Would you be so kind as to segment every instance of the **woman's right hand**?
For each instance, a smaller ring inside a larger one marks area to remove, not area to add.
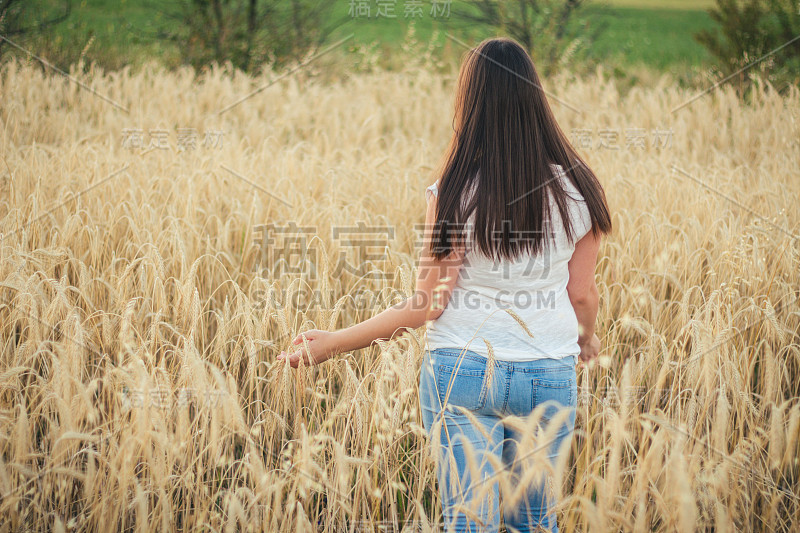
[[[589,363],[598,356],[600,349],[600,341],[597,335],[595,333],[589,340],[580,345],[581,351],[579,357],[580,362],[578,366],[585,366],[586,363]]]

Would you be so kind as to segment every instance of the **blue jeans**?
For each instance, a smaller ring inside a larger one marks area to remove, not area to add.
[[[500,473],[487,456],[494,455],[494,463],[501,464],[506,476],[511,475],[515,496],[503,495],[503,520],[508,531],[525,532],[542,528],[558,532],[546,475],[531,474],[531,467],[524,469],[523,465],[544,454],[552,465],[560,452],[567,454],[574,427],[577,401],[576,356],[559,359],[543,359],[527,362],[495,361],[493,371],[487,380],[487,359],[483,356],[460,348],[440,349],[424,352],[419,385],[422,420],[436,454],[436,469],[444,521],[448,531],[498,531],[500,523]],[[527,417],[541,404],[539,425],[547,439],[518,453],[517,446],[525,436],[519,426],[531,417],[513,422],[513,417]],[[557,415],[560,428],[547,426]],[[465,449],[468,444],[473,450],[474,464]]]

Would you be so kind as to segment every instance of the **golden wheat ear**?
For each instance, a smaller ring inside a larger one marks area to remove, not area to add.
[[[387,59],[377,46],[359,45],[366,72],[354,72],[335,51],[297,69],[252,76],[221,67],[166,69],[154,64],[114,71],[75,68],[68,79],[3,40],[0,88],[0,531],[241,531],[296,532],[437,531],[443,517],[437,456],[455,429],[420,399],[422,330],[298,372],[275,355],[295,352],[294,336],[310,324],[329,329],[361,322],[395,302],[386,295],[411,294],[418,254],[413,229],[421,221],[438,151],[453,133],[450,110],[456,73],[430,71],[397,56],[399,68],[387,71],[368,61]],[[615,232],[602,241],[595,275],[601,300],[596,329],[604,333],[602,355],[582,368],[574,432],[556,459],[546,456],[544,410],[502,424],[523,434],[520,476],[489,458],[498,475],[475,490],[485,500],[496,484],[507,504],[523,502],[528,488],[547,475],[559,529],[565,533],[588,531],[749,531],[800,531],[800,255],[799,90],[753,81],[773,56],[737,67],[753,91],[742,102],[729,84],[699,79],[675,85],[673,75],[630,66],[626,83],[604,71],[556,74],[545,81],[562,126],[597,171],[610,203]],[[548,332],[498,314],[517,338],[533,343]],[[356,227],[360,219],[371,232],[365,248],[333,231]],[[473,46],[452,32],[440,56],[443,62]],[[480,332],[464,332],[498,360],[501,341]],[[223,146],[203,146],[204,133],[225,129]],[[195,149],[177,149],[178,137],[197,140]],[[662,17],[638,2],[637,17]],[[219,107],[253,95],[220,116]],[[60,55],[70,47],[40,40]],[[586,113],[576,113],[561,102],[579,102]],[[148,146],[164,134],[169,149]],[[487,387],[498,386],[497,374],[487,373]],[[375,238],[391,227],[395,238]],[[91,91],[120,103],[120,110]],[[129,145],[140,134],[145,146]]]

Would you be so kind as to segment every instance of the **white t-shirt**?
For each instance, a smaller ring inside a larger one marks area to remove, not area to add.
[[[566,290],[569,277],[568,264],[575,247],[568,241],[556,204],[551,200],[551,208],[553,239],[546,243],[544,250],[537,254],[522,254],[513,261],[496,261],[479,254],[473,246],[472,239],[467,239],[467,250],[451,297],[440,317],[428,325],[427,332],[428,349],[445,348],[465,348],[487,357],[489,353],[486,342],[490,343],[496,360],[527,361],[545,358],[560,358],[579,355],[577,319]],[[591,218],[583,197],[566,176],[560,165],[551,165],[555,176],[561,180],[568,194],[567,203],[574,229],[576,242],[591,230]],[[528,333],[506,309],[513,311],[526,325],[532,336]],[[435,184],[426,189],[426,197],[439,194]],[[467,224],[467,235],[474,216],[474,212]]]

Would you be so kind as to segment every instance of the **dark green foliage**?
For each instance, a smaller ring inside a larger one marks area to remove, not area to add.
[[[0,58],[7,52],[20,52],[20,42],[24,43],[30,39],[45,40],[52,40],[52,30],[69,18],[72,6],[70,0],[42,4],[28,0],[0,0],[0,36]]]
[[[542,75],[547,76],[563,68],[572,66],[585,57],[586,53],[605,28],[605,24],[590,24],[590,18],[585,12],[586,0],[522,0],[515,2],[509,2],[494,0],[469,0],[464,2],[464,9],[455,11],[457,17],[492,28],[497,34],[513,38],[529,51]]]
[[[717,7],[708,12],[718,24],[717,30],[702,30],[695,35],[695,39],[706,47],[718,61],[716,74],[722,80],[728,78],[740,94],[745,94],[756,76],[770,81],[775,88],[782,90],[790,84],[798,85],[800,81],[800,7],[795,0],[717,0]]]
[[[266,62],[279,66],[287,62],[299,60],[310,50],[320,46],[327,38],[335,26],[330,22],[331,2],[320,0],[182,0],[176,2],[169,17],[178,22],[175,28],[163,35],[169,39],[177,42],[184,62],[199,68],[213,62],[223,63],[229,61],[234,68],[246,71],[256,71]]]
[[[12,38],[22,35],[44,31],[66,20],[71,12],[71,0],[65,0],[60,3],[52,3],[45,5],[38,5],[34,2],[22,0],[0,0],[0,34]]]

